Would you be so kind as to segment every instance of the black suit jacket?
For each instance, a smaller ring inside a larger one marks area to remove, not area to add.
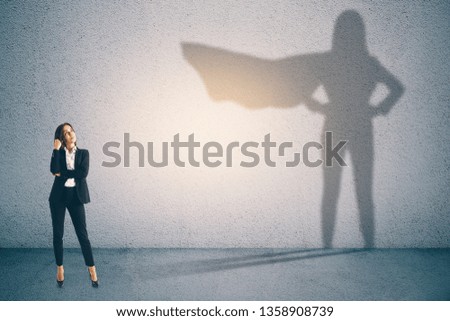
[[[66,152],[64,148],[60,148],[59,150],[54,149],[53,152],[50,165],[50,170],[53,174],[60,173],[60,176],[55,176],[54,182],[52,188],[49,199],[50,202],[59,201],[63,201],[64,184],[68,178],[73,178],[75,179],[77,195],[81,203],[85,204],[90,202],[89,192],[86,179],[89,169],[89,150],[77,148],[75,155],[75,170],[68,170],[66,163]]]

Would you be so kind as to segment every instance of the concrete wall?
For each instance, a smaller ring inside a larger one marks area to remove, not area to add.
[[[292,108],[246,108],[235,101],[217,101],[210,96],[201,75],[183,56],[182,42],[193,42],[269,60],[297,55],[318,54],[330,51],[337,18],[344,10],[355,9],[364,21],[368,52],[403,85],[405,91],[389,114],[373,119],[373,189],[375,243],[376,247],[448,247],[450,243],[449,148],[450,19],[450,7],[446,1],[363,2],[359,1],[91,1],[41,2],[2,1],[0,5],[0,181],[0,247],[50,247],[52,237],[48,198],[53,178],[49,171],[53,134],[57,124],[70,121],[77,132],[79,146],[90,150],[90,171],[88,179],[92,202],[87,205],[88,227],[93,247],[322,247],[321,214],[324,169],[301,165],[291,168],[282,165],[283,157],[275,158],[280,164],[273,168],[261,163],[256,167],[177,167],[171,160],[165,168],[138,167],[137,151],[132,150],[131,167],[103,168],[102,162],[112,160],[102,152],[103,145],[111,140],[123,143],[124,132],[135,142],[155,142],[158,151],[163,141],[171,142],[177,132],[184,141],[192,132],[201,144],[216,140],[225,145],[231,142],[262,141],[267,132],[275,142],[291,141],[299,148],[308,141],[321,141],[325,116],[311,111],[303,102]],[[333,245],[337,247],[358,247],[364,244],[360,226],[352,160],[347,152],[348,167],[344,168],[340,184]],[[65,246],[78,246],[70,221],[67,217]]]

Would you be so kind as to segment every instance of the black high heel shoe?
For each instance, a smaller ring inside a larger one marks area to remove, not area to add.
[[[64,283],[64,280],[61,281],[57,280],[56,281],[59,288],[62,288]]]
[[[98,288],[99,284],[98,281],[98,277],[96,281],[92,280],[91,275],[89,269],[88,270],[89,278],[91,282],[92,287],[97,288]]]
[[[57,275],[56,281],[59,288],[63,287],[64,281],[64,279],[60,281],[59,279],[58,281],[58,277]],[[62,271],[63,273],[64,275],[64,270]]]

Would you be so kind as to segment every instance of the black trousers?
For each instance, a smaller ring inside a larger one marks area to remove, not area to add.
[[[86,225],[86,219],[84,205],[79,200],[74,187],[70,188],[64,187],[64,199],[59,201],[51,201],[50,206],[53,230],[53,244],[56,263],[58,266],[63,265],[63,238],[64,230],[65,212],[67,207],[73,223],[77,237],[81,247],[86,266],[94,266],[94,262],[91,245],[88,236]]]

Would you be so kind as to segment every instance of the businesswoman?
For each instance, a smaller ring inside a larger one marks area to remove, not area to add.
[[[77,140],[75,132],[72,126],[68,122],[58,126],[55,132],[53,150],[50,167],[51,173],[55,176],[49,199],[52,220],[53,232],[53,241],[54,251],[57,267],[57,283],[60,288],[63,284],[64,280],[63,255],[63,240],[65,212],[67,208],[71,218],[81,247],[85,262],[88,267],[89,276],[93,287],[98,287],[98,281],[91,246],[86,227],[86,221],[84,204],[90,202],[89,192],[86,180],[89,169],[89,154],[88,150],[77,148],[76,144]]]

